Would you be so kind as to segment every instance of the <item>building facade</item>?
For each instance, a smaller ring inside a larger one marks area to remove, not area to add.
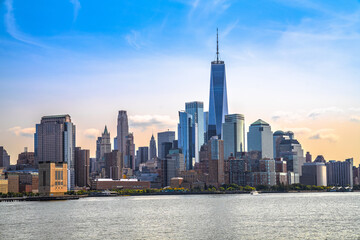
[[[39,172],[39,191],[40,195],[53,196],[60,196],[65,194],[68,190],[67,186],[68,186],[67,182],[68,178],[67,173],[68,175],[68,170],[67,163],[61,162],[51,162],[38,162]]]
[[[75,150],[75,185],[79,187],[86,187],[90,186],[90,150],[84,149],[79,148],[81,147],[77,147]]]
[[[179,112],[178,136],[178,147],[183,150],[182,151],[184,158],[184,163],[186,167],[186,170],[190,170],[193,168],[194,160],[193,152],[192,148],[193,138],[192,115],[186,112]]]
[[[325,163],[319,162],[307,162],[302,165],[302,174],[300,178],[300,183],[305,185],[326,186],[327,186],[327,174],[326,167]]]
[[[235,156],[237,152],[245,152],[245,122],[244,115],[240,114],[231,114],[225,116],[225,123],[223,123],[223,130],[222,134],[224,142],[224,159],[228,159],[230,157],[231,153]]]
[[[166,131],[164,132],[159,132],[157,137],[158,143],[158,158],[163,159],[166,157],[162,152],[161,145],[162,147],[162,143],[167,142],[173,142],[175,139],[175,131]]]
[[[123,110],[120,110],[118,113],[117,126],[117,139],[116,137],[117,143],[117,151],[118,149],[120,153],[125,154],[126,148],[126,141],[127,141],[126,137],[128,136],[129,132],[128,119],[127,112]]]
[[[346,159],[346,160],[342,162],[340,161],[336,161],[332,160],[326,163],[327,179],[327,185],[330,186],[340,186],[344,187],[348,186],[352,187],[353,185],[353,170],[352,172],[353,164],[353,159]]]
[[[10,157],[7,152],[2,145],[1,147],[0,145],[0,168],[8,168],[10,165]]]
[[[54,116],[45,116],[41,118],[41,123],[36,125],[35,142],[35,163],[37,166],[39,162],[48,162],[59,163],[65,162],[68,169],[67,175],[67,179],[68,189],[69,190],[75,187],[75,160],[75,125],[71,121],[70,115],[56,115]]]
[[[264,121],[260,119],[250,125],[248,135],[247,133],[248,147],[248,152],[255,151],[260,151],[262,155],[262,158],[273,158],[274,154],[273,153],[273,133],[272,133],[270,125]]]

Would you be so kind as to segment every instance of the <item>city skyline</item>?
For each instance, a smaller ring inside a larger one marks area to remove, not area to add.
[[[100,53],[95,41],[86,47],[72,46],[59,50],[54,46],[66,40],[66,36],[54,36],[50,33],[35,32],[32,38],[19,29],[31,31],[31,26],[24,23],[26,17],[17,2],[6,0],[3,6],[4,16],[0,44],[11,51],[1,51],[0,60],[3,66],[1,70],[0,108],[5,117],[0,120],[0,144],[10,153],[12,165],[16,162],[18,154],[26,147],[32,150],[35,125],[42,116],[57,114],[69,114],[77,128],[77,146],[91,150],[90,155],[95,157],[96,139],[106,124],[112,136],[116,136],[116,117],[119,110],[127,110],[129,119],[129,132],[133,132],[136,146],[148,146],[151,134],[167,130],[176,131],[178,110],[184,109],[184,102],[199,101],[204,102],[204,111],[208,110],[210,62],[214,60],[215,50],[214,32],[218,24],[221,47],[220,56],[227,61],[227,82],[229,113],[244,114],[247,133],[250,124],[261,118],[270,124],[273,131],[280,130],[295,132],[305,151],[309,151],[314,157],[321,154],[328,160],[342,160],[354,156],[354,163],[359,163],[360,155],[360,98],[356,91],[360,87],[355,78],[360,75],[355,67],[359,60],[354,58],[359,50],[359,29],[351,27],[359,22],[359,4],[352,2],[355,10],[345,7],[341,8],[343,12],[335,14],[336,4],[326,6],[319,11],[316,4],[305,1],[289,4],[279,1],[277,6],[286,9],[301,8],[286,28],[269,23],[272,17],[262,19],[258,24],[267,22],[267,32],[258,37],[252,31],[260,30],[259,25],[249,29],[239,20],[231,21],[230,17],[224,22],[210,24],[196,35],[191,37],[191,29],[185,28],[176,35],[182,38],[192,39],[199,47],[203,42],[205,46],[195,50],[176,41],[174,46],[166,46],[157,53],[156,39],[149,45],[139,43],[141,34],[135,31],[119,37],[129,46],[114,46],[110,44],[115,38],[113,34],[102,40],[106,50]],[[86,37],[75,34],[81,32],[82,13],[91,10],[87,4],[73,0],[80,5],[75,5],[71,28],[61,30],[71,37]],[[173,1],[188,12],[184,18],[195,18],[193,13],[201,11],[202,1],[194,1],[192,6],[185,1]],[[233,12],[237,4],[225,1],[228,5],[212,2],[208,5],[221,4],[222,16],[227,12]],[[272,41],[266,45],[260,44],[265,34],[271,35]],[[246,34],[241,43],[235,44],[242,32]],[[333,28],[328,34],[319,30],[329,26]],[[274,52],[267,50],[266,46],[276,47]],[[162,41],[167,40],[168,34],[158,34],[163,37]],[[89,38],[99,36],[94,30]],[[303,36],[303,43],[293,37]],[[145,79],[151,79],[152,86],[147,84]],[[55,60],[55,54],[60,54],[60,60]],[[44,44],[34,41],[37,36]],[[275,18],[276,23],[280,24],[282,19]],[[348,49],[347,43],[352,43],[353,48]],[[189,69],[187,74],[178,69]],[[114,89],[124,87],[120,93]],[[174,92],[169,90],[175,87],[179,89]],[[331,20],[339,24],[333,27]],[[347,23],[347,29],[339,31]],[[62,98],[63,104],[55,104]],[[95,49],[93,54],[85,52]],[[112,47],[115,53],[109,55]],[[127,62],[121,59],[125,54]],[[215,9],[206,9],[211,13]],[[175,20],[168,16],[168,21]],[[61,39],[47,39],[52,37]]]

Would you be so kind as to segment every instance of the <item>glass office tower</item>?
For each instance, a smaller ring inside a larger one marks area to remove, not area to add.
[[[186,112],[179,112],[178,136],[178,146],[181,150],[182,148],[182,153],[184,158],[183,160],[186,170],[191,170],[193,167],[192,146],[193,129],[192,126],[192,115]]]
[[[199,152],[201,147],[204,143],[204,117],[203,106],[203,102],[199,102],[195,101],[196,102],[189,102],[185,104],[186,112],[192,115],[192,123],[193,131],[192,135],[193,139],[192,146],[192,157],[195,157],[195,161],[199,163]]]
[[[207,138],[209,139],[213,136],[218,136],[221,140],[222,125],[225,121],[225,115],[228,115],[228,105],[227,96],[226,81],[225,66],[224,61],[219,61],[218,40],[217,42],[217,57],[216,61],[211,62],[210,90],[209,103],[209,116],[208,123]]]

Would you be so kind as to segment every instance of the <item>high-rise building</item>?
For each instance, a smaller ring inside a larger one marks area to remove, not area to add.
[[[332,160],[326,163],[327,179],[327,185],[330,186],[341,186],[345,187],[348,186],[353,186],[353,170],[352,172],[353,164],[353,159],[351,158],[342,162],[340,161],[336,161]]]
[[[279,157],[283,158],[287,163],[287,170],[294,173],[294,177],[292,182],[289,182],[289,184],[299,183],[300,181],[300,177],[302,174],[302,166],[305,162],[305,160],[302,147],[300,143],[294,138],[294,134],[292,132],[288,132],[287,137],[283,138],[279,145]]]
[[[154,138],[153,133],[149,144],[149,160],[152,160],[156,158],[157,157],[156,148],[156,142]]]
[[[213,136],[208,142],[209,146],[208,148],[209,170],[209,179],[210,183],[214,183],[215,186],[219,186],[225,183],[224,172],[224,143],[221,139],[220,141],[217,136]]]
[[[118,112],[117,129],[117,151],[118,149],[120,153],[125,154],[126,148],[126,138],[129,134],[129,130],[128,121],[127,112],[123,110],[122,110]]]
[[[68,171],[67,176],[67,180],[68,190],[74,188],[75,184],[75,174],[74,170],[75,166],[74,158],[75,150],[75,125],[71,121],[70,115],[56,115],[54,116],[46,116],[42,117],[40,124],[36,124],[35,143],[35,161],[36,165],[40,162],[66,163]]]
[[[208,126],[209,112],[207,111],[208,112],[204,112],[204,143],[206,143],[209,138],[208,138],[207,134]]]
[[[178,147],[183,150],[182,151],[184,157],[184,161],[186,168],[186,170],[191,170],[193,166],[193,153],[192,149],[193,145],[192,146],[193,139],[192,141],[193,134],[192,121],[193,123],[192,116],[192,115],[186,112],[179,112],[178,136]]]
[[[223,123],[223,128],[222,137],[224,141],[224,158],[225,160],[229,158],[232,152],[233,156],[235,156],[237,152],[245,152],[245,128],[244,115],[240,114],[231,114],[225,116],[225,123]]]
[[[227,95],[226,80],[225,65],[224,61],[219,60],[218,35],[217,33],[217,57],[216,61],[212,61],[211,64],[210,88],[209,105],[209,112],[208,123],[207,136],[209,140],[213,136],[218,136],[221,140],[222,125],[225,121],[225,115],[228,115],[228,106]]]
[[[136,158],[138,159],[138,163],[137,165],[142,163],[146,163],[149,159],[149,154],[148,156],[149,150],[149,148],[147,147],[139,147],[138,149]]]
[[[123,166],[126,168],[132,169],[134,170],[138,168],[138,166],[136,166],[135,157],[135,150],[134,137],[133,133],[129,133],[125,138],[125,143],[124,162]]]
[[[161,150],[162,143],[167,142],[173,142],[175,139],[175,131],[166,131],[164,132],[159,132],[158,135],[157,139],[158,141],[158,158],[163,159],[165,159],[165,155],[162,152],[162,148]]]
[[[104,131],[101,137],[98,137],[97,142],[96,150],[97,166],[97,171],[99,172],[103,171],[102,170],[105,166],[105,154],[111,152],[111,145],[110,134],[107,129],[107,126],[105,126]]]
[[[312,154],[311,156],[310,152],[306,152],[306,158],[305,156],[306,162],[307,163],[311,163],[312,161]]]
[[[200,102],[196,101],[194,102],[189,102],[185,104],[185,112],[186,112],[192,115],[192,126],[193,130],[192,137],[193,142],[192,143],[192,154],[194,158],[195,156],[195,162],[199,162],[199,153],[201,146],[205,143],[204,136],[204,119],[203,102]]]
[[[325,163],[319,162],[307,162],[303,164],[302,169],[302,175],[300,178],[300,183],[306,185],[327,186],[327,174],[326,167]]]
[[[90,150],[84,149],[79,148],[81,147],[76,147],[75,150],[75,185],[79,187],[86,187],[90,186],[90,176],[89,178],[90,170]]]
[[[105,154],[105,172],[106,178],[117,179],[121,179],[122,177],[122,165],[123,161],[122,157],[123,155],[117,150],[113,150],[112,152],[108,153]]]
[[[10,157],[7,152],[4,148],[5,147],[0,146],[0,168],[8,168],[10,165]]]
[[[262,158],[273,158],[273,133],[272,133],[270,125],[264,121],[260,119],[258,119],[258,120],[251,124],[249,128],[249,131],[247,135],[248,147],[248,152],[253,151],[260,151],[262,155]]]

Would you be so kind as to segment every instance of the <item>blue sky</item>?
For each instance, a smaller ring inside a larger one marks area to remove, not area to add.
[[[77,138],[79,145],[91,149],[91,155],[95,155],[95,138],[107,123],[111,132],[115,133],[117,110],[128,109],[130,117],[130,126],[134,132],[137,146],[147,145],[152,132],[168,129],[176,129],[177,111],[183,109],[185,101],[202,100],[207,108],[209,87],[210,61],[215,58],[216,28],[219,28],[221,58],[226,62],[230,113],[245,113],[247,125],[261,117],[273,126],[273,130],[292,128],[302,142],[306,150],[333,158],[353,157],[360,159],[359,145],[360,123],[360,5],[359,1],[311,1],[303,0],[245,1],[217,0],[130,1],[52,0],[33,1],[19,0],[3,0],[1,4],[0,33],[0,114],[7,117],[0,119],[0,142],[12,155],[12,161],[16,160],[16,156],[25,146],[32,147],[31,134],[35,125],[43,115],[69,113],[78,127]],[[349,136],[354,143],[349,144]]]

